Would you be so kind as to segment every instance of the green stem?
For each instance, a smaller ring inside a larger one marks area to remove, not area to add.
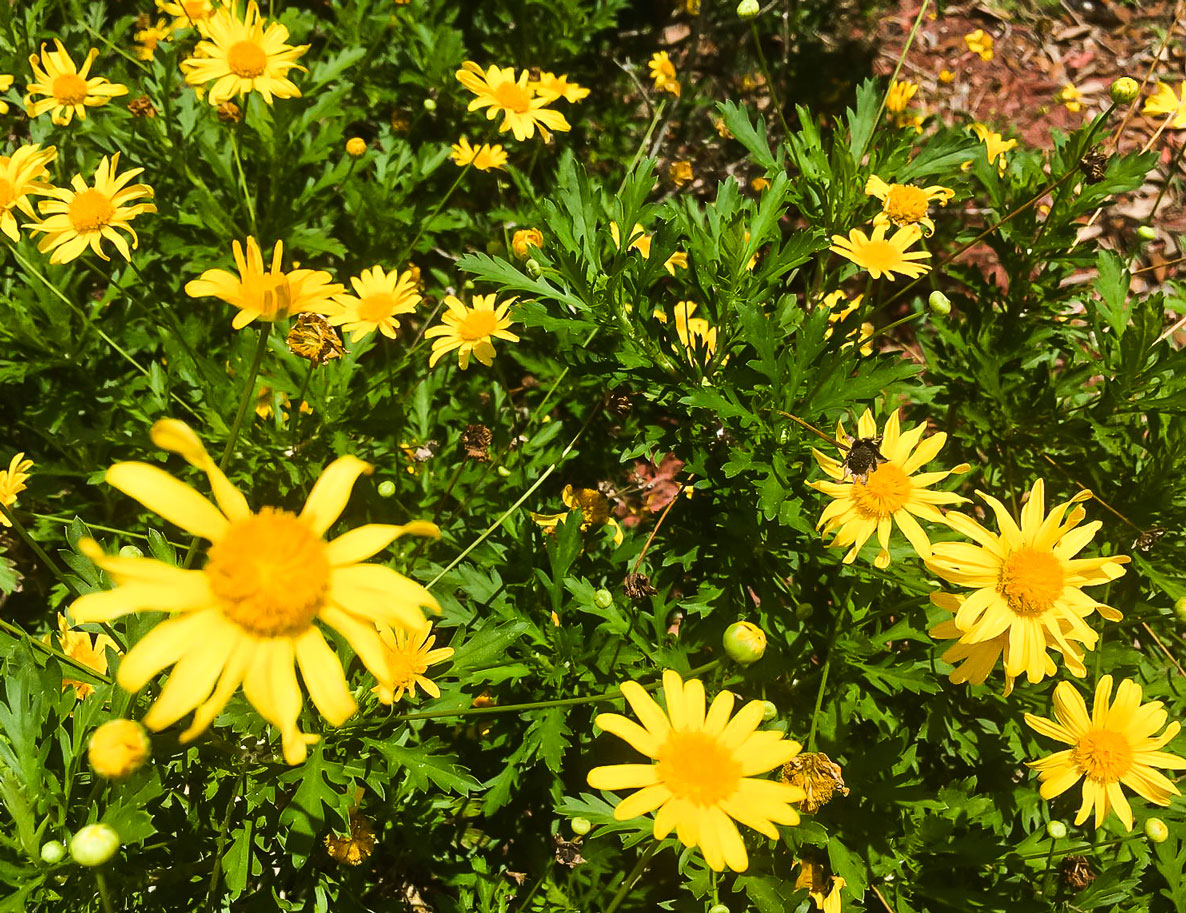
[[[883,94],[874,122],[874,128],[879,123],[884,112],[888,96],[898,78],[906,56],[918,32],[929,5],[929,0],[923,0],[917,15],[889,81],[886,93]],[[861,148],[854,160],[858,168],[868,148],[868,143],[874,134],[875,130],[869,133],[864,140]]]
[[[295,448],[298,440],[298,433],[302,415],[302,407],[306,393],[307,393],[314,368],[316,362],[309,360],[308,367],[300,391],[294,403],[293,407],[295,410],[292,423],[290,442],[290,447]]]
[[[260,330],[256,348],[238,408],[231,427],[227,443],[219,462],[219,468],[225,471],[235,447],[246,415],[255,397],[256,382],[267,347],[272,327],[272,322],[266,322]]]
[[[397,269],[399,264],[405,262],[408,257],[412,255],[418,242],[426,229],[440,212],[472,167],[472,162],[464,167],[448,190],[438,202],[427,218],[420,221],[419,229],[411,242],[394,261]]]
[[[836,616],[828,644],[828,652],[821,672],[821,676],[810,724],[807,746],[807,752],[815,751],[816,742],[817,724],[822,705],[829,673],[834,643],[844,617],[847,613],[845,609],[841,609]]]
[[[239,150],[238,139],[238,125],[229,132],[231,143],[231,147],[237,170],[241,190],[243,194],[248,213],[252,236],[257,235],[258,230],[254,200],[249,191]]]
[[[791,132],[784,115],[783,108],[775,88],[773,79],[762,48],[760,38],[755,21],[751,20],[750,26],[755,48],[761,71],[765,79],[771,102],[774,107],[784,132],[784,137],[789,136]]]
[[[659,840],[652,840],[645,851],[641,854],[634,867],[624,879],[608,905],[603,913],[614,913],[622,903],[646,868],[650,861],[657,851],[661,844]]]
[[[206,906],[210,907],[217,891],[222,869],[222,859],[226,844],[230,820],[232,815],[235,801],[239,795],[245,783],[245,773],[240,773],[229,798],[217,841],[212,873],[207,896]]]
[[[35,638],[23,629],[0,618],[0,628],[24,640],[31,646],[84,674],[105,684],[112,684],[114,679],[88,666],[56,649],[51,645]]]
[[[1083,853],[1136,840],[1146,840],[1142,832],[1128,836],[1093,844],[1085,843],[1074,846],[1067,846],[1057,855],[1061,858],[1069,855]],[[1043,852],[1031,854],[1019,855],[1013,858],[1026,861],[1044,858],[1049,854]]]
[[[0,499],[0,513],[17,534],[59,581],[63,583],[74,598],[80,597],[81,593],[65,573],[31,536],[6,504]]]
[[[663,115],[667,100],[662,98],[637,149],[625,173],[617,193],[620,196],[624,189],[629,176],[641,158],[650,141],[651,136]],[[629,230],[623,227],[625,236],[622,241],[623,245],[628,245],[629,235]]]
[[[96,869],[95,874],[96,882],[104,913],[115,913],[115,908],[110,897],[109,890],[104,876],[101,870]]]
[[[1046,861],[1044,871],[1040,881],[1040,886],[1039,893],[1043,894],[1047,894],[1047,885],[1057,842],[1057,838],[1052,837],[1050,847],[1046,857]]]
[[[1177,170],[1178,165],[1186,151],[1186,142],[1180,142],[1177,150],[1167,170],[1166,178],[1158,194],[1147,218],[1145,223],[1152,223],[1153,217],[1157,210]]]

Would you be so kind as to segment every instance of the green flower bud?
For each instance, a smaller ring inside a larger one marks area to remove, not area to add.
[[[525,269],[529,276],[534,279],[538,279],[542,274],[542,268],[538,261],[533,258],[529,258],[525,263]]]
[[[740,0],[737,6],[736,11],[738,16],[743,19],[751,19],[760,13],[760,5],[758,0]]]
[[[1186,595],[1176,600],[1173,607],[1174,614],[1178,620],[1183,623],[1186,623]]]
[[[730,913],[729,909],[726,905],[718,903],[714,905],[709,909],[708,913]]]
[[[931,312],[937,315],[945,316],[951,313],[951,304],[950,300],[945,294],[940,291],[933,291],[929,297],[928,302]]]
[[[423,106],[426,111],[432,112],[437,109],[437,102],[432,98],[426,98],[423,102]]]
[[[601,588],[596,591],[594,595],[594,602],[596,606],[602,609],[608,609],[613,603],[613,596],[607,589]]]
[[[574,834],[579,836],[583,836],[589,833],[592,827],[591,823],[587,818],[581,817],[576,817],[570,820],[570,826]]]
[[[496,470],[498,475],[504,478],[511,476],[511,471],[507,467],[503,466],[498,466]]]
[[[766,700],[768,701],[763,701],[763,721],[768,722],[774,719],[778,714],[778,708],[773,702]]]
[[[795,607],[795,615],[797,619],[802,621],[811,618],[814,613],[814,608],[811,604],[801,603]]]
[[[1136,233],[1139,238],[1144,241],[1151,241],[1156,239],[1157,235],[1156,229],[1148,225],[1143,225],[1138,228]]]
[[[1111,84],[1110,91],[1110,95],[1113,101],[1118,104],[1122,104],[1131,102],[1138,97],[1140,89],[1139,85],[1136,80],[1129,77],[1122,77],[1117,79]]]
[[[59,841],[53,840],[43,844],[40,849],[40,856],[43,862],[52,865],[61,861],[64,857],[66,853],[66,847]]]
[[[1055,820],[1048,823],[1046,829],[1048,835],[1054,839],[1061,839],[1066,837],[1067,833],[1066,825],[1061,821]]]
[[[1162,819],[1154,817],[1146,820],[1144,827],[1144,833],[1148,840],[1154,843],[1164,843],[1168,838],[1169,834],[1168,827]]]
[[[120,848],[120,839],[118,834],[110,825],[99,823],[85,826],[75,833],[70,842],[69,851],[71,856],[78,864],[89,867],[99,866],[110,860]]]
[[[127,545],[120,548],[119,552],[119,556],[125,558],[141,558],[145,556],[142,550],[136,546],[132,545]]]
[[[728,626],[723,637],[723,646],[727,655],[736,662],[744,666],[760,660],[766,648],[766,635],[758,626],[746,621],[737,621]]]
[[[382,497],[387,498],[391,497],[395,494],[396,488],[395,483],[390,480],[381,481],[377,488],[378,494]]]

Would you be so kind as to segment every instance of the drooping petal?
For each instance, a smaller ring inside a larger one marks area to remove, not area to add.
[[[325,468],[309,495],[300,516],[318,536],[323,536],[341,514],[350,496],[353,486],[360,475],[372,473],[373,469],[371,465],[353,456],[347,455],[338,458]]]

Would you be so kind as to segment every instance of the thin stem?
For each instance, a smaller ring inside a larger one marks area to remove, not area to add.
[[[1177,150],[1167,170],[1166,179],[1161,187],[1148,216],[1145,221],[1150,224],[1176,172],[1184,152],[1186,152],[1186,142],[1180,142]]]
[[[641,158],[650,140],[652,134],[663,115],[668,100],[662,99],[657,107],[644,135],[630,163],[625,172],[617,192],[618,196],[623,192],[628,178]]]
[[[685,485],[681,482],[678,486],[677,490],[657,520],[655,525],[647,539],[632,568],[632,573],[636,573],[660,528],[663,522],[684,491]]]
[[[1046,857],[1046,861],[1044,871],[1040,881],[1040,893],[1044,894],[1047,893],[1047,884],[1055,852],[1057,842],[1057,838],[1052,837],[1050,847]]]
[[[1146,622],[1142,621],[1141,625],[1153,639],[1157,645],[1165,654],[1178,670],[1180,674],[1186,677],[1186,671],[1178,660],[1174,655],[1163,643]]]
[[[614,913],[622,903],[644,871],[661,844],[659,840],[653,840],[640,856],[632,870],[628,873],[603,913]]]
[[[272,326],[272,322],[265,322],[259,333],[257,344],[237,411],[231,427],[227,443],[219,462],[219,468],[225,471],[235,447],[247,412],[255,396],[256,381],[267,347]]]
[[[241,190],[246,204],[252,235],[257,235],[258,227],[254,200],[249,191],[239,150],[238,139],[238,127],[229,131],[233,156],[235,161]]]
[[[207,897],[207,906],[211,905],[217,891],[222,869],[222,859],[226,844],[229,824],[233,811],[235,801],[238,797],[243,787],[246,775],[241,772],[238,777],[227,803],[226,809],[217,841],[213,867]]]
[[[810,724],[807,746],[807,752],[815,751],[817,725],[829,674],[834,642],[839,631],[843,618],[847,613],[846,608],[842,608],[837,613],[829,639],[827,655],[821,672],[821,676]]]
[[[302,415],[302,407],[304,403],[304,399],[309,387],[310,381],[314,370],[315,364],[314,360],[309,360],[308,367],[299,392],[294,405],[295,412],[293,417],[290,441],[290,447],[295,447],[298,440],[298,433]]]
[[[0,513],[38,558],[69,591],[76,598],[82,594],[65,573],[32,537],[5,503],[0,499]]]
[[[70,666],[74,669],[105,684],[113,684],[113,679],[56,649],[52,645],[35,638],[23,629],[0,618],[0,628],[24,640],[31,646]]]
[[[905,58],[914,41],[929,6],[929,0],[923,0],[918,13],[902,50],[899,56],[894,70],[890,78],[887,90],[883,95],[874,122],[874,128],[879,123],[884,112],[889,94],[892,90],[904,64]],[[871,131],[864,140],[861,148],[854,159],[858,167],[863,159],[868,147],[869,142],[875,131]]]
[[[448,190],[438,202],[427,218],[420,221],[418,231],[411,242],[394,261],[398,270],[398,264],[404,262],[414,251],[416,245],[427,228],[440,212],[472,167],[472,162],[464,166]]]
[[[95,873],[96,882],[104,913],[115,913],[115,908],[110,897],[109,890],[103,872],[96,868]]]
[[[756,21],[751,20],[750,27],[761,72],[765,78],[769,95],[784,132],[784,137],[789,136],[791,132],[783,111],[764,53],[762,49],[760,37],[756,25]],[[926,4],[926,0],[924,0],[924,8]]]

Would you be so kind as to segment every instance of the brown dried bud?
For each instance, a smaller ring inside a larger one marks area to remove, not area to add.
[[[138,31],[149,30],[153,25],[151,14],[147,12],[141,12],[134,21],[133,28]]]
[[[648,598],[657,592],[647,575],[638,573],[630,573],[624,578],[623,585],[627,597],[636,602],[640,602]]]
[[[492,433],[489,428],[481,424],[468,424],[461,437],[461,442],[466,459],[484,462],[490,462],[489,450],[492,440]]]
[[[233,102],[228,101],[219,105],[216,110],[219,120],[225,123],[238,123],[242,117],[242,112],[239,106]]]
[[[496,701],[493,695],[487,690],[478,695],[473,702],[473,707],[480,708],[490,707],[496,704]]]
[[[1083,157],[1079,164],[1079,169],[1088,184],[1096,184],[1102,181],[1106,174],[1108,158],[1101,150],[1092,150]]]
[[[607,393],[604,402],[605,407],[610,413],[619,418],[625,418],[631,410],[633,405],[633,399],[631,394],[624,390],[614,390]]]
[[[1080,891],[1090,885],[1096,879],[1096,874],[1092,869],[1087,858],[1081,855],[1068,855],[1061,861],[1061,874],[1064,882],[1071,890]]]
[[[573,841],[567,841],[558,834],[554,834],[553,838],[555,845],[555,858],[558,863],[571,869],[586,862],[580,852],[581,842],[579,838]]]
[[[136,117],[154,118],[157,114],[156,109],[147,95],[142,95],[132,99],[128,103],[128,109],[131,114]]]
[[[341,358],[345,351],[341,338],[323,315],[305,312],[299,314],[295,323],[286,337],[286,341],[293,354],[308,360],[315,366],[320,366],[335,358]]]
[[[843,780],[841,767],[822,752],[808,752],[794,757],[783,766],[781,774],[782,781],[802,789],[806,795],[804,800],[798,804],[801,809],[810,814],[814,814],[837,794],[845,797],[850,793]]]

